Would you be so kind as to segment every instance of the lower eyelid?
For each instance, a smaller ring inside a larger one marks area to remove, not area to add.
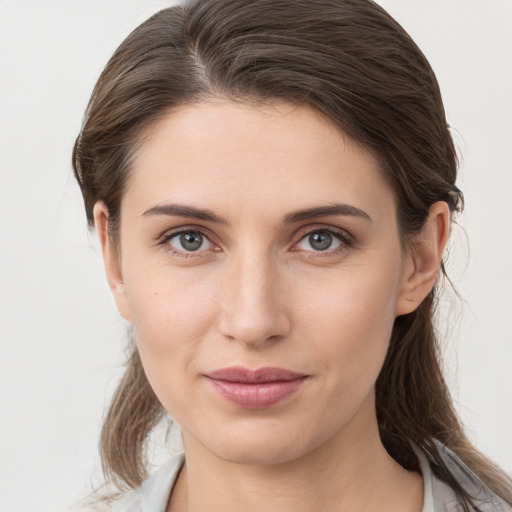
[[[193,259],[197,260],[206,259],[210,258],[214,252],[218,252],[215,249],[208,249],[195,251],[191,251],[181,250],[176,248],[171,245],[164,242],[163,244],[166,253],[174,257],[182,259]]]

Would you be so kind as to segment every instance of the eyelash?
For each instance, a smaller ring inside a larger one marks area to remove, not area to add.
[[[322,257],[331,257],[348,250],[354,245],[354,240],[352,236],[345,231],[335,229],[331,227],[317,227],[303,230],[294,245],[295,246],[314,233],[325,233],[331,235],[334,239],[339,241],[340,245],[333,249],[327,249],[324,251],[304,251],[312,254],[309,256],[315,258]],[[158,245],[167,245],[167,249],[169,253],[180,258],[203,257],[207,256],[209,251],[179,251],[168,243],[174,238],[183,234],[189,233],[194,233],[200,235],[213,244],[209,236],[200,229],[191,227],[191,228],[180,229],[177,231],[169,231],[163,234],[159,239]],[[298,253],[301,249],[294,249]]]

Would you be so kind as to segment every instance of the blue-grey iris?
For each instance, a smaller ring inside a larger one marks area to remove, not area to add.
[[[180,243],[183,248],[188,251],[194,251],[198,250],[201,246],[203,242],[203,237],[200,233],[194,232],[188,232],[180,235]]]
[[[312,248],[319,251],[323,251],[327,249],[331,246],[332,242],[332,235],[326,232],[319,231],[319,232],[312,233],[309,237],[309,242]]]

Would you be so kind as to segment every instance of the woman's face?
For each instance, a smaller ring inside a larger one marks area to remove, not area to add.
[[[376,427],[373,389],[387,349],[395,316],[409,311],[406,287],[409,259],[402,255],[393,192],[382,176],[375,158],[339,133],[335,127],[308,108],[286,105],[252,107],[219,100],[181,108],[152,128],[136,155],[122,204],[118,260],[107,259],[107,270],[121,314],[133,324],[144,368],[155,393],[169,414],[181,425],[186,443],[196,444],[219,458],[242,463],[273,463],[289,461],[355,433],[360,437]],[[96,210],[97,221],[104,212],[101,205]]]

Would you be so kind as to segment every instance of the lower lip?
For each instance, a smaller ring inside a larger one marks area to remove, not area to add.
[[[255,383],[246,383],[226,381],[208,378],[214,389],[222,396],[232,403],[240,407],[248,409],[261,409],[269,407],[276,404],[295,392],[301,385],[307,377],[303,377],[291,380]]]

